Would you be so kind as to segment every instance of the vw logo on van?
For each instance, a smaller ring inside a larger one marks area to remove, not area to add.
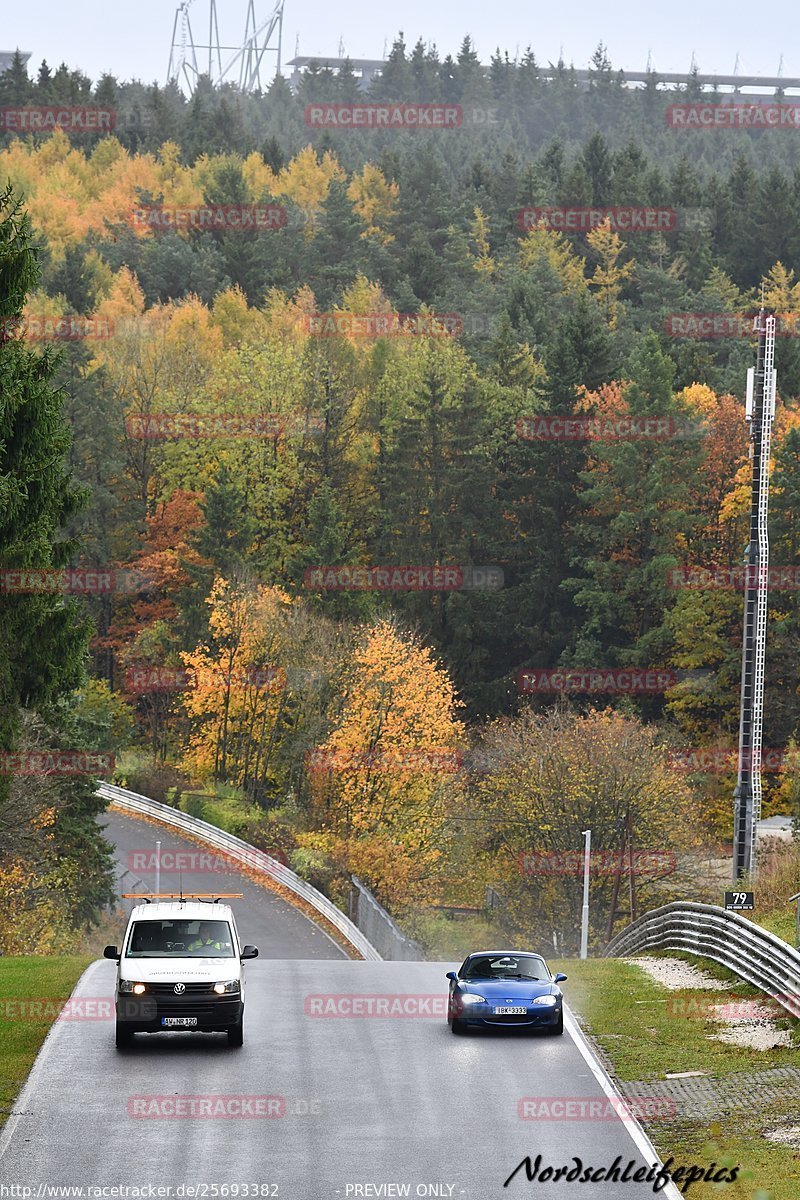
[[[182,995],[185,991],[185,984],[181,982],[174,984],[174,993],[177,995]]]

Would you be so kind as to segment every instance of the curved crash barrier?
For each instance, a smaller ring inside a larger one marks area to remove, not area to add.
[[[144,816],[182,832],[189,834],[222,851],[233,861],[267,875],[305,901],[330,923],[365,960],[380,962],[383,958],[353,922],[325,896],[283,864],[239,838],[212,825],[152,799],[113,785],[101,782],[96,793],[121,810]]]
[[[800,1017],[800,953],[776,936],[739,915],[716,906],[690,902],[675,902],[649,911],[615,936],[605,949],[605,957],[632,956],[645,951],[667,949],[684,951],[713,960],[770,996],[793,1017]]]

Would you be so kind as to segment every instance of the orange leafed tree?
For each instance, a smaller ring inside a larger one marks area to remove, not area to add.
[[[742,404],[731,394],[718,395],[705,385],[695,384],[683,390],[681,395],[698,419],[697,434],[701,436],[704,454],[703,489],[694,496],[697,509],[705,515],[704,526],[697,532],[701,543],[695,552],[714,562],[727,562],[737,554],[746,535],[746,524],[736,520],[737,515],[745,515],[749,507],[749,481],[745,478],[748,459],[748,439]]]
[[[141,632],[159,621],[173,621],[178,613],[177,597],[182,590],[192,585],[192,580],[186,568],[192,565],[204,565],[205,560],[192,547],[192,536],[203,523],[203,516],[199,506],[201,493],[176,490],[169,500],[158,505],[146,518],[146,527],[141,550],[127,566],[129,570],[140,572],[146,582],[142,597],[127,603],[124,595],[119,598],[107,634],[94,640],[94,649],[111,649],[125,658],[127,650]]]

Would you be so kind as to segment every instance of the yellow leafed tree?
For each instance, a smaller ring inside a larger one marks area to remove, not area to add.
[[[568,294],[577,295],[586,294],[587,284],[584,274],[585,260],[577,256],[562,234],[543,225],[536,225],[529,229],[519,245],[519,263],[524,270],[531,270],[543,262],[561,279],[563,291]]]
[[[396,213],[400,187],[396,183],[387,181],[380,168],[370,163],[366,163],[361,173],[353,176],[348,188],[348,195],[365,226],[362,237],[375,237],[386,246],[395,238],[386,230]]]
[[[475,270],[489,278],[496,272],[496,264],[491,254],[489,238],[489,225],[487,215],[477,206],[474,210],[474,215],[470,225],[471,238],[475,248],[473,265]]]
[[[310,757],[308,766],[317,817],[329,849],[376,890],[395,911],[416,899],[436,895],[435,868],[441,857],[448,803],[458,791],[459,746],[465,730],[456,715],[460,704],[447,673],[416,638],[402,635],[390,621],[381,621],[368,631],[355,652],[337,726]]]
[[[779,260],[762,281],[764,288],[764,306],[780,314],[797,314],[800,309],[800,282],[795,282],[794,271],[785,267]]]
[[[283,170],[272,185],[275,196],[285,196],[296,204],[307,217],[313,217],[319,212],[327,196],[332,179],[344,180],[345,173],[335,157],[330,151],[325,151],[320,162],[313,147],[307,146],[297,154]]]
[[[606,314],[606,319],[611,330],[617,327],[620,308],[619,299],[623,283],[631,276],[635,265],[631,262],[620,263],[619,259],[625,248],[618,234],[612,230],[609,221],[605,221],[587,234],[587,242],[598,257],[599,261],[591,279],[591,285],[596,288]]]
[[[280,609],[291,606],[291,599],[278,588],[244,585],[217,577],[209,596],[211,646],[199,645],[193,652],[181,654],[193,680],[193,687],[185,693],[184,707],[192,726],[184,765],[201,778],[227,782],[247,789],[269,771],[270,757],[275,744],[276,726],[285,702],[286,675],[276,661],[280,650],[277,627]]]

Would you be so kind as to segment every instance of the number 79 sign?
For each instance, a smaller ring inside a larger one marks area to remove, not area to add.
[[[752,911],[754,908],[754,892],[750,891],[725,891],[725,909],[729,911]]]

